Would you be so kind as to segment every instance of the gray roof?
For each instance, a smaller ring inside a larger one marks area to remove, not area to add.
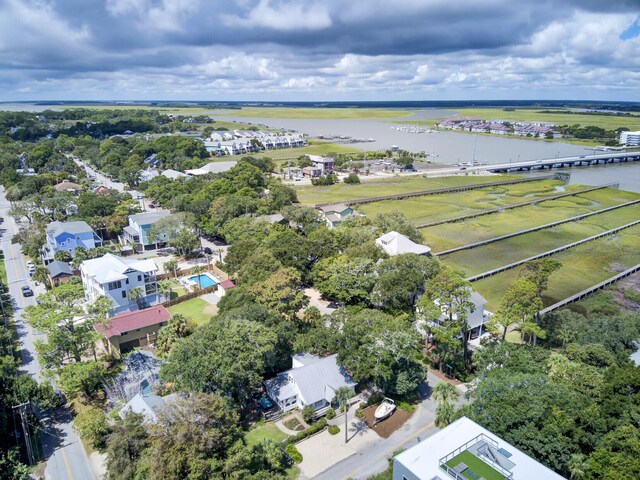
[[[68,263],[56,260],[52,261],[54,262],[49,263],[46,267],[49,272],[50,278],[55,278],[61,275],[73,275],[73,271]]]
[[[331,401],[335,394],[335,390],[342,386],[355,387],[356,383],[351,378],[344,368],[337,364],[337,353],[298,368],[294,368],[280,373],[275,377],[265,382],[268,389],[275,393],[279,400],[284,400],[291,397],[291,392],[295,391],[307,406],[323,399]]]
[[[328,213],[332,212],[341,213],[351,208],[345,204],[341,203],[339,204],[326,205],[318,207],[325,215]]]
[[[56,237],[64,233],[76,234],[85,233],[93,233],[92,228],[84,221],[78,221],[66,222],[54,221],[49,224],[46,228],[46,232]]]
[[[169,404],[172,399],[172,395],[166,397],[167,402],[162,397],[153,394],[145,395],[138,393],[119,411],[119,417],[124,418],[126,412],[129,410],[135,413],[142,414],[146,422],[153,422],[157,421],[157,414],[161,409],[166,407],[168,402]]]
[[[129,218],[139,225],[150,225],[154,224],[161,219],[170,216],[170,212],[166,211],[159,211],[155,212],[146,212],[138,214],[132,215]]]

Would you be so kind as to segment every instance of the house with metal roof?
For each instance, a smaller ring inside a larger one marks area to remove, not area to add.
[[[82,221],[65,222],[55,221],[49,224],[45,229],[45,243],[42,249],[41,253],[44,264],[46,265],[54,260],[55,253],[59,251],[66,251],[73,257],[75,249],[79,247],[89,249],[102,246],[102,240],[86,222]]]
[[[464,480],[468,479],[487,480],[563,480],[563,477],[465,416],[446,427],[399,454],[393,460],[392,480]]]
[[[317,207],[322,213],[323,219],[326,223],[329,228],[333,228],[339,224],[348,217],[355,213],[354,209],[345,204],[341,203],[339,204],[325,205]]]
[[[376,245],[383,249],[389,256],[394,256],[408,253],[412,253],[420,255],[428,255],[431,250],[431,248],[425,245],[415,243],[406,236],[394,231],[391,231],[379,237],[375,240]]]
[[[338,388],[344,386],[355,389],[356,384],[344,368],[337,363],[337,353],[323,358],[306,353],[292,356],[292,369],[280,373],[275,377],[264,382],[268,396],[285,412],[297,408],[301,409],[311,405],[316,412],[331,405],[334,401],[335,393]]]
[[[103,342],[106,349],[117,357],[138,347],[143,347],[155,343],[159,329],[168,324],[171,314],[161,305],[157,305],[145,309],[121,313],[112,318],[106,320],[106,322],[94,323],[94,329],[104,336]]]
[[[165,234],[152,238],[151,231],[154,225],[159,221],[170,216],[170,212],[166,211],[157,211],[153,212],[146,212],[128,216],[129,225],[123,228],[122,243],[131,245],[140,250],[147,250],[156,249],[164,245],[172,239]]]
[[[152,259],[140,260],[124,258],[108,253],[102,257],[83,261],[80,267],[81,277],[87,302],[94,303],[101,295],[111,300],[114,313],[133,310],[157,303],[158,299],[156,275],[158,268]],[[139,287],[142,291],[142,296],[137,299],[129,298],[129,292],[133,289]]]
[[[211,162],[199,168],[195,169],[190,169],[185,171],[186,174],[197,176],[204,175],[211,173],[222,173],[227,171],[237,164],[237,161],[226,161],[222,162]]]

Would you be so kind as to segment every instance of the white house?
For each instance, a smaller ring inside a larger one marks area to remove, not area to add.
[[[428,255],[431,250],[431,248],[425,245],[415,243],[406,236],[394,231],[392,231],[379,237],[375,241],[376,245],[383,249],[388,255],[393,256],[409,253],[412,253],[420,255]]]
[[[563,477],[546,467],[518,449],[466,417],[462,417],[436,433],[396,456],[393,463],[393,480],[463,480],[470,479],[541,480],[563,480]]]
[[[126,413],[130,411],[137,414],[141,414],[144,418],[143,423],[155,423],[158,419],[158,415],[161,411],[166,409],[179,398],[176,394],[171,394],[163,397],[153,394],[146,394],[138,393],[122,408],[120,409],[118,413],[121,418],[124,418]]]
[[[227,161],[223,162],[211,162],[207,164],[202,167],[195,169],[186,170],[187,174],[196,176],[201,175],[205,175],[211,173],[220,173],[225,172],[229,170],[238,163],[235,161]]]
[[[109,253],[102,257],[83,261],[80,266],[80,271],[87,302],[94,303],[99,296],[104,296],[111,300],[113,307],[113,313],[135,310],[140,306],[147,306],[158,302],[156,273],[158,268],[152,260],[140,260],[123,258]],[[137,301],[128,298],[128,292],[135,287],[142,288],[143,296]]]
[[[317,411],[328,406],[333,402],[336,390],[340,387],[345,386],[354,389],[356,385],[344,368],[338,365],[336,354],[322,358],[311,354],[304,353],[292,356],[292,368],[279,374],[275,377],[264,382],[268,395],[284,412],[297,408],[301,409],[310,404]]]

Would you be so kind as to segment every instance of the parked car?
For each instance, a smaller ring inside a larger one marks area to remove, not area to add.
[[[21,289],[23,297],[29,297],[34,295],[34,293],[32,289],[28,286],[22,286]]]

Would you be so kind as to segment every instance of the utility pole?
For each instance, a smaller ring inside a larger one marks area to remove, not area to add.
[[[33,453],[30,433],[26,416],[27,406],[30,409],[31,404],[30,401],[12,407],[13,410],[18,410],[21,419],[21,423],[23,431],[25,438],[25,443],[30,467],[31,466],[35,465],[35,457]],[[16,432],[16,439],[17,437],[17,430]],[[15,423],[14,426],[15,429]]]

